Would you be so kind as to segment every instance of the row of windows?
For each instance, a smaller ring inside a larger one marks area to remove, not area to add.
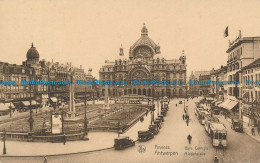
[[[235,63],[237,64],[233,64],[229,66],[228,67],[228,71],[230,72],[235,70],[239,70],[241,66],[240,67],[239,63]]]
[[[101,68],[102,71],[105,72],[103,71],[108,71],[112,72],[116,69],[117,70],[127,70],[127,67],[125,66],[120,66],[116,68],[112,67],[105,67]],[[171,65],[167,65],[166,68],[168,70],[176,70],[185,69],[185,66],[179,66]],[[165,69],[165,65],[153,65],[153,67],[155,70],[158,69]],[[132,69],[134,66],[131,66]]]
[[[169,74],[168,78],[183,78],[185,75],[185,73],[173,73]],[[102,79],[109,79],[113,78],[113,75],[102,75]],[[122,78],[126,78],[126,74],[122,75],[122,74],[117,75],[119,76],[115,75],[115,79],[117,77]],[[160,75],[156,75],[155,79],[156,78],[160,78]],[[164,73],[162,77],[165,77]]]
[[[242,56],[242,48],[243,47],[239,48],[231,53],[230,53],[228,57],[228,61],[232,61],[233,60],[241,58],[239,57]]]
[[[247,75],[243,77],[243,84],[246,85],[246,81],[248,80],[252,81],[256,81],[256,80],[260,81],[260,74],[257,74],[253,75]]]

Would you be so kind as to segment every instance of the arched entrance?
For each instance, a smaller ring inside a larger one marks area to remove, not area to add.
[[[136,94],[136,89],[134,87],[133,92],[133,94]]]
[[[128,89],[128,94],[132,94],[132,90],[130,89]]]
[[[141,89],[139,87],[138,91],[138,95],[141,95]]]
[[[148,96],[151,96],[151,89],[149,87],[148,92]]]
[[[146,95],[146,89],[144,87],[143,91],[143,95],[147,96]]]
[[[182,96],[183,94],[183,93],[182,89],[179,89],[179,96]]]

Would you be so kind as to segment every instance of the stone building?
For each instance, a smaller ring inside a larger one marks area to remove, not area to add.
[[[48,81],[64,81],[71,81],[72,78],[77,84],[77,80],[94,80],[94,77],[90,74],[86,74],[82,68],[73,67],[71,63],[61,64],[58,62],[48,62],[44,60],[40,60],[40,55],[33,43],[26,54],[26,60],[20,65],[6,63],[0,62],[0,82],[5,81],[15,81],[15,85],[0,85],[0,98],[2,102],[10,101],[14,102],[23,101],[27,101],[31,98],[39,103],[44,107],[50,104],[51,101],[56,102],[56,104],[58,99],[66,101],[70,100],[69,99],[69,85],[53,85],[37,84],[29,86],[21,84],[21,80],[30,81],[41,81],[39,80]],[[76,83],[75,95],[80,94],[85,91],[85,86],[89,96],[93,96],[92,86],[86,85],[77,85]],[[31,89],[31,94],[29,93]],[[93,92],[97,92],[96,90]],[[73,76],[73,78],[70,77]]]
[[[221,84],[215,84],[211,83],[210,86],[211,89],[210,92],[217,100],[225,101],[223,100],[227,99],[227,85]],[[211,73],[211,80],[214,81],[218,82],[222,81],[223,82],[227,81],[227,66],[221,66],[219,69],[215,70],[214,69]]]
[[[229,42],[229,47],[227,51],[228,55],[227,68],[227,73],[228,81],[237,81],[242,82],[242,68],[248,65],[257,59],[260,58],[260,37],[242,37],[241,32],[240,30],[238,37],[232,42]],[[228,96],[232,96],[236,98],[241,99],[242,97],[242,86],[243,84],[235,85],[228,85]]]
[[[242,96],[243,102],[243,110],[244,120],[254,126],[260,125],[260,58],[250,64],[244,67],[243,67],[242,71],[243,79],[243,98]]]
[[[199,84],[197,84],[197,85],[192,82],[194,81],[198,81],[200,80],[200,76],[209,75],[210,73],[210,71],[194,71],[194,72],[192,71],[190,76],[189,79],[189,96],[194,97],[200,96],[202,93],[202,86],[201,88]]]
[[[129,58],[124,58],[124,50],[122,46],[119,51],[118,59],[114,61],[110,61],[106,60],[104,65],[100,68],[99,75],[100,81],[123,81],[128,82],[121,85],[109,85],[108,91],[109,97],[117,97],[122,95],[135,94],[149,96],[153,95],[157,97],[167,96],[170,97],[186,97],[186,92],[187,88],[186,81],[186,57],[183,52],[178,59],[166,59],[161,56],[160,45],[155,43],[148,35],[148,31],[144,23],[141,33],[141,37],[130,47],[129,52]],[[173,84],[171,85],[161,85],[157,84],[153,85],[136,85],[134,82],[135,80],[140,81],[182,81],[182,85]],[[100,95],[104,97],[105,90],[105,86],[100,84],[99,90]]]

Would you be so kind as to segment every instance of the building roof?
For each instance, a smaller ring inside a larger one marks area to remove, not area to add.
[[[199,76],[208,75],[210,75],[210,71],[195,71],[194,74],[195,79],[199,79]]]
[[[144,23],[142,30],[141,31],[141,36],[130,48],[130,53],[137,47],[143,45],[149,46],[150,47],[155,51],[156,48],[160,46],[156,44],[153,40],[148,37],[148,31]]]
[[[227,51],[225,52],[227,53],[231,52],[231,51],[243,43],[248,42],[259,41],[260,39],[260,37],[242,37],[244,38],[238,37],[236,40],[231,43],[229,43],[229,47]]]
[[[27,56],[26,54],[27,59],[32,59],[39,58],[39,54],[35,47],[34,48],[33,42],[31,47],[27,52]]]
[[[242,70],[243,70],[255,67],[260,67],[260,58],[258,58],[258,59],[254,61],[248,65],[242,68]]]

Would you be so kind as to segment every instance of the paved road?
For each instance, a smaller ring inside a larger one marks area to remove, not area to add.
[[[216,149],[212,147],[210,138],[206,133],[203,126],[199,123],[194,114],[195,105],[193,100],[189,100],[189,104],[185,104],[189,106],[190,122],[188,127],[182,118],[183,112],[183,104],[176,107],[177,99],[170,102],[170,108],[165,119],[165,121],[158,135],[153,139],[147,142],[137,142],[135,146],[121,151],[109,150],[98,152],[65,156],[49,157],[48,159],[48,163],[54,163],[58,162],[67,163],[74,162],[79,163],[92,162],[96,163],[105,162],[109,163],[124,162],[126,163],[139,162],[149,163],[154,162],[162,162],[177,163],[181,162],[190,163],[211,163],[216,153]],[[237,133],[230,129],[230,125],[226,120],[220,119],[224,122],[228,129],[228,147],[224,152],[224,157],[223,155],[223,151],[218,151],[217,154],[221,162],[225,162],[229,163],[236,162],[260,162],[260,156],[259,154],[260,144],[258,143],[247,135],[243,133]],[[27,162],[42,162],[44,158],[0,158],[4,162]],[[145,121],[145,124],[138,123],[139,126],[127,133],[129,135],[133,138],[137,136],[138,127],[146,128],[150,121]],[[145,153],[139,153],[137,149],[139,145],[144,145],[146,149]],[[191,144],[188,143],[187,138],[188,133],[192,136],[192,140]],[[104,141],[99,143],[109,143]]]

